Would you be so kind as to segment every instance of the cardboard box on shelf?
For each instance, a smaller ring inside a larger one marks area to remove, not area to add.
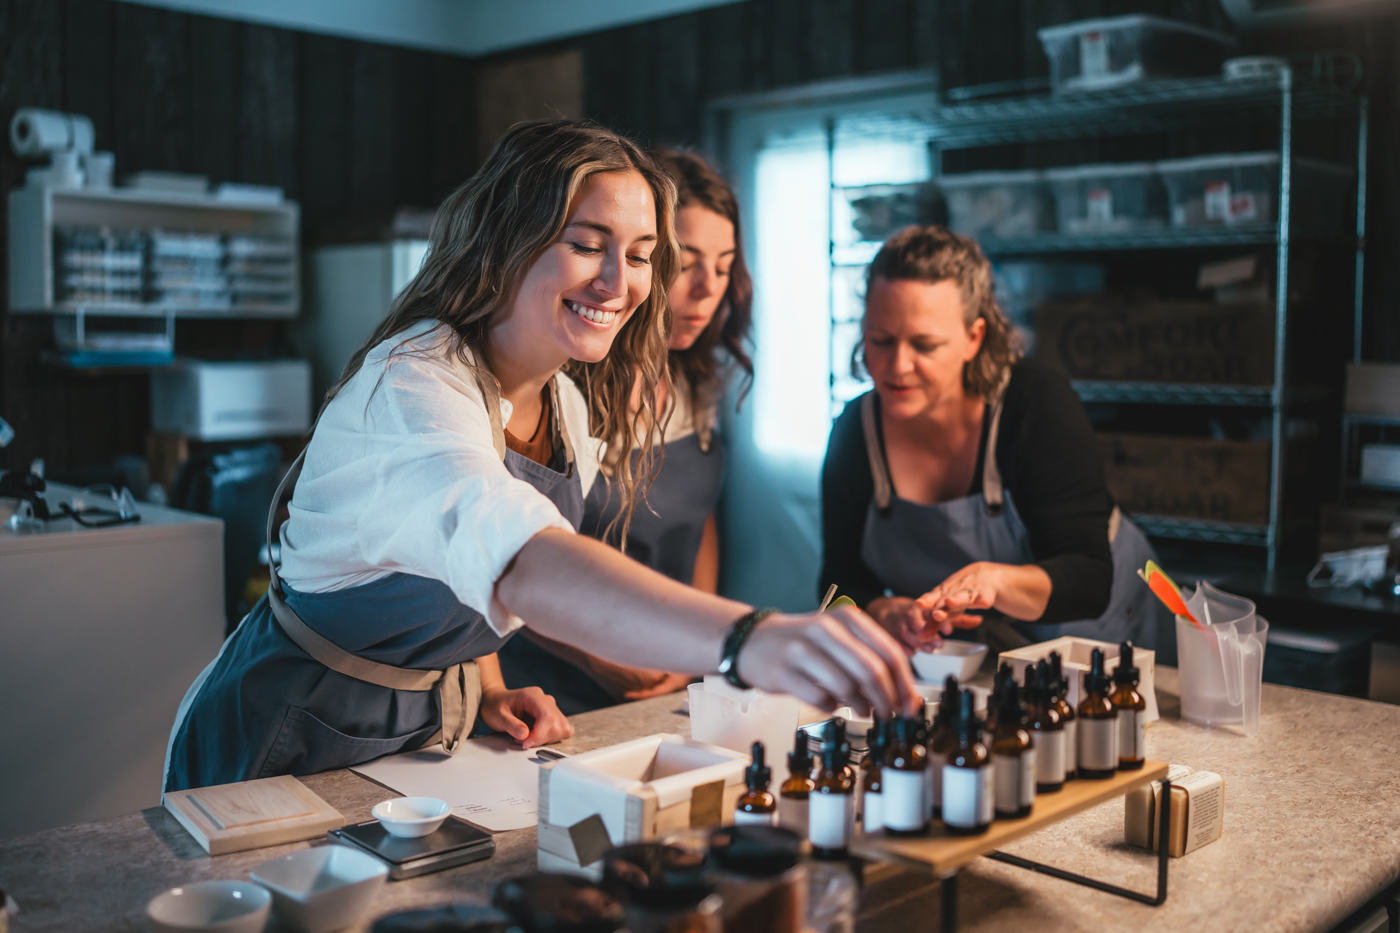
[[[1321,528],[1319,542],[1319,553],[1326,553],[1363,547],[1383,545],[1389,543],[1389,528],[1400,521],[1400,503],[1379,498],[1370,498],[1344,504],[1322,504],[1320,515]]]
[[[545,871],[562,871],[599,877],[601,855],[613,846],[648,840],[669,832],[731,823],[735,803],[744,791],[744,771],[750,761],[749,755],[669,734],[657,734],[541,765],[538,805],[538,868]]]
[[[1204,438],[1110,433],[1096,435],[1109,489],[1116,502],[1127,512],[1250,524],[1266,524],[1269,517],[1270,446],[1267,442],[1218,440]]]
[[[1346,384],[1344,410],[1351,414],[1367,414],[1400,417],[1400,363],[1353,362],[1346,364]]]
[[[1274,309],[1259,302],[1176,302],[1134,299],[1120,295],[1097,295],[1044,302],[1036,311],[1036,358],[1073,379],[1245,385],[1265,385],[1272,382],[1274,346]]]

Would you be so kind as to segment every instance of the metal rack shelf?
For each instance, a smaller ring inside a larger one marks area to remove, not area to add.
[[[1278,228],[1273,225],[1242,228],[1201,229],[1173,228],[1122,231],[1090,234],[1048,233],[1012,238],[982,238],[979,242],[987,256],[1190,248],[1271,244],[1278,241]]]
[[[1202,120],[1214,117],[1232,120],[1275,121],[1283,84],[1280,78],[1236,81],[1215,77],[1153,81],[1095,92],[1047,95],[935,108],[930,126],[935,145],[944,149],[1108,135],[1125,135],[1171,131],[1199,126]],[[1306,85],[1292,87],[1293,118],[1306,120],[1354,116],[1358,111],[1357,97],[1342,91]]]
[[[1202,542],[1232,544],[1266,547],[1270,544],[1269,526],[1142,514],[1132,514],[1132,520],[1144,534],[1153,537]]]
[[[1365,424],[1383,426],[1400,426],[1400,416],[1363,413],[1352,413],[1348,412],[1343,414],[1342,419],[1344,424]]]
[[[1195,405],[1270,408],[1274,402],[1274,390],[1272,386],[1120,381],[1072,380],[1072,385],[1082,402],[1145,404]],[[1285,394],[1285,404],[1297,404],[1319,401],[1327,395],[1327,388],[1319,386],[1292,387]]]

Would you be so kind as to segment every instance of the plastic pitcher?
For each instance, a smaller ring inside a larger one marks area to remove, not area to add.
[[[1176,618],[1183,718],[1206,726],[1241,725],[1246,736],[1256,736],[1260,727],[1260,702],[1264,654],[1269,623],[1259,616],[1253,601],[1219,591],[1206,582],[1199,582],[1193,594],[1184,596],[1187,607],[1203,625],[1198,626],[1182,616]]]
[[[738,690],[719,676],[710,675],[701,683],[690,685],[688,689],[692,738],[699,741],[748,754],[754,741],[764,743],[767,762],[772,769],[772,787],[776,788],[788,775],[787,756],[792,750],[802,708],[800,701],[788,695],[769,694],[757,689]]]

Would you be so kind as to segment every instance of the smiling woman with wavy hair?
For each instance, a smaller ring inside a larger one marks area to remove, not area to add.
[[[831,707],[842,702],[888,715],[913,708],[917,694],[900,648],[864,614],[848,610],[816,618],[773,615],[678,584],[575,532],[601,462],[621,477],[629,507],[638,487],[630,466],[631,439],[657,419],[644,401],[635,413],[627,403],[638,380],[653,398],[665,391],[667,319],[663,292],[675,273],[674,185],[632,141],[587,123],[562,120],[517,125],[499,141],[485,165],[441,206],[424,266],[329,395],[306,450],[286,477],[293,491],[269,590],[190,690],[180,708],[167,754],[166,790],[347,767],[388,753],[437,745],[452,754],[480,722],[529,747],[561,739],[573,731],[553,700],[537,688],[506,689],[494,653],[524,627],[618,663],[701,674],[728,669],[733,679]],[[609,400],[595,435],[586,393]],[[582,390],[562,370],[582,363],[593,366]]]

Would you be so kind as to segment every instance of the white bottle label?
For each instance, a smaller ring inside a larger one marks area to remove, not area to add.
[[[778,805],[778,825],[796,833],[804,839],[808,837],[808,817],[809,803],[807,799],[799,799],[780,797]]]
[[[1205,184],[1204,205],[1204,211],[1207,220],[1225,222],[1229,220],[1232,197],[1231,184],[1227,181],[1214,181]]]
[[[759,825],[776,826],[778,817],[777,812],[767,813],[756,813],[736,810],[734,816],[734,825]]]
[[[1087,191],[1086,204],[1086,219],[1092,223],[1107,223],[1113,219],[1113,198],[1111,190],[1102,188],[1094,188]]]
[[[1015,756],[993,754],[995,798],[995,811],[1003,813],[1013,813],[1019,809],[1020,759]]]
[[[848,845],[854,814],[854,799],[851,794],[823,793],[813,791],[809,799],[809,821],[808,836],[812,846],[827,849],[843,849]]]
[[[1116,718],[1110,719],[1078,719],[1078,768],[1095,771],[1114,770],[1118,767],[1118,751],[1117,746],[1118,730]]]
[[[917,830],[927,823],[925,804],[925,783],[923,771],[898,771],[886,767],[882,773],[883,785],[882,818],[884,827],[899,830]]]
[[[1146,710],[1120,709],[1117,714],[1118,732],[1118,746],[1120,759],[1135,761],[1145,759],[1145,738]]]
[[[947,825],[964,828],[973,828],[991,824],[994,813],[994,784],[993,767],[990,762],[977,769],[959,768],[952,765],[944,765],[942,777],[942,818]]]
[[[1077,720],[1070,720],[1064,723],[1063,733],[1065,737],[1064,742],[1065,764],[1066,776],[1072,776],[1078,768]]]
[[[863,830],[868,833],[881,830],[884,825],[882,808],[883,794],[874,792],[866,791],[863,796]]]
[[[1037,759],[1037,750],[1033,746],[1025,749],[1020,761],[1020,765],[1018,786],[1019,802],[1021,807],[1031,806],[1034,802],[1036,791]]]
[[[942,756],[937,756],[939,760],[934,760],[934,756],[930,752],[930,759],[924,772],[925,790],[925,811],[930,817],[942,806],[942,778],[943,766]]]
[[[1086,79],[1101,78],[1110,72],[1107,40],[1104,32],[1095,30],[1083,33],[1079,36],[1080,58],[1080,75]]]
[[[1032,735],[1035,746],[1037,767],[1037,782],[1044,784],[1061,784],[1065,779],[1066,774],[1065,755],[1065,730],[1048,730],[1046,731],[1034,731]]]

